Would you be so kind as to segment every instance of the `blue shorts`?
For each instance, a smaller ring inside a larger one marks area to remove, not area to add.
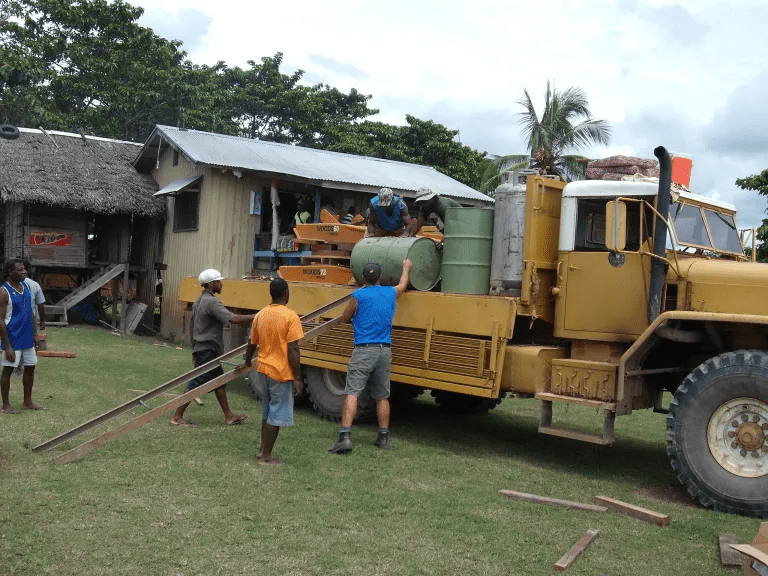
[[[215,378],[224,374],[223,368],[220,366],[209,371],[188,382],[186,389],[191,390],[196,388],[206,383]],[[218,357],[215,350],[211,349],[206,349],[197,352],[193,352],[193,358],[194,366],[198,367],[211,361]],[[226,386],[226,384],[222,384],[222,386]]]
[[[259,383],[262,393],[262,420],[266,421],[269,425],[280,427],[289,426],[293,426],[294,386],[292,380],[282,382],[274,379],[263,373],[258,373]]]

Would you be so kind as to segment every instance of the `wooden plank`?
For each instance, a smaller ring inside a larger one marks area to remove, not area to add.
[[[659,513],[640,507],[636,506],[611,498],[603,496],[596,496],[594,500],[596,505],[604,506],[614,511],[623,513],[638,519],[655,524],[659,526],[664,526],[669,525],[669,515]]]
[[[221,365],[221,360],[228,360],[243,354],[246,348],[245,344],[214,360],[177,377],[115,408],[95,417],[83,424],[61,434],[32,448],[33,452],[43,452],[49,450],[74,437],[98,426],[105,422],[141,405],[141,402],[145,402],[173,388],[207,372]]]
[[[731,533],[721,533],[718,538],[719,542],[720,562],[723,567],[742,567],[742,558],[741,553],[733,549],[731,545],[738,544],[738,539],[736,535]]]
[[[78,355],[74,352],[70,351],[48,350],[38,350],[35,354],[39,357],[67,358],[74,358]]]
[[[133,419],[119,427],[82,444],[54,458],[53,461],[58,464],[66,463],[80,458],[95,449],[113,440],[154,420],[184,404],[188,403],[201,396],[236,378],[244,375],[246,371],[233,370],[179,396]]]
[[[568,507],[580,510],[599,512],[607,512],[607,508],[603,506],[589,504],[552,498],[525,493],[507,490],[500,490],[501,494],[508,498],[544,504]]]
[[[768,554],[767,554],[754,546],[747,544],[734,544],[730,547],[738,551],[752,559],[768,567]]]
[[[599,530],[591,529],[586,532],[566,554],[562,556],[554,566],[555,570],[558,572],[563,572],[574,563],[576,559],[580,556],[591,543],[599,537]]]

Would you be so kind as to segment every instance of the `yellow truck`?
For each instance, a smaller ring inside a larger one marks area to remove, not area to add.
[[[393,328],[392,365],[393,397],[412,397],[429,388],[438,403],[447,408],[478,411],[495,407],[507,393],[541,400],[540,433],[602,444],[612,444],[615,418],[648,409],[667,414],[667,452],[678,478],[701,504],[719,511],[762,517],[768,513],[768,266],[748,261],[737,233],[735,207],[670,187],[670,155],[661,147],[655,151],[662,169],[658,181],[582,181],[570,183],[530,176],[516,199],[520,213],[512,218],[519,230],[519,251],[502,245],[515,276],[495,281],[493,293],[479,295],[409,291],[399,300]],[[301,346],[307,396],[319,414],[334,421],[340,416],[346,367],[352,352],[352,326],[340,325]],[[552,419],[554,403],[576,404],[601,410],[604,415],[602,435],[557,428]],[[351,292],[353,287],[291,282],[290,304],[301,316]],[[270,302],[267,282],[226,280],[220,299],[236,310],[259,310]],[[191,304],[201,291],[194,278],[186,278],[180,287],[180,299]],[[372,402],[360,401],[360,417],[372,412]],[[509,229],[501,239],[494,233],[494,250],[510,239]],[[661,405],[665,390],[674,394],[668,409]],[[496,217],[503,213],[501,195],[496,193]],[[342,307],[326,314],[326,319],[340,315]]]

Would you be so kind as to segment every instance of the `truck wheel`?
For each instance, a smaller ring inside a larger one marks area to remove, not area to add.
[[[391,382],[390,389],[390,402],[394,405],[402,405],[410,403],[424,392],[424,388],[403,383],[395,382]]]
[[[431,394],[441,409],[450,414],[478,414],[485,413],[494,408],[501,403],[503,396],[495,399],[491,399],[440,390],[432,390]]]
[[[673,470],[691,495],[704,506],[722,512],[764,518],[768,517],[768,353],[760,350],[741,350],[722,354],[703,363],[687,376],[675,393],[667,420],[667,450]]]
[[[346,375],[342,372],[324,368],[305,367],[305,388],[311,404],[321,417],[334,422],[340,422],[344,400],[345,381]],[[358,399],[358,411],[355,418],[355,422],[368,421],[375,417],[375,403],[367,388]]]

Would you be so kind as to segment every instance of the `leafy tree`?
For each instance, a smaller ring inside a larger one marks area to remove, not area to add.
[[[378,109],[368,109],[367,104],[371,96],[362,95],[353,88],[348,95],[323,83],[310,87],[298,84],[305,71],[299,69],[290,75],[281,73],[279,69],[284,55],[279,52],[272,57],[263,57],[258,65],[254,60],[247,61],[251,69],[230,68],[224,73],[223,80],[224,87],[232,96],[231,114],[238,126],[240,135],[247,137],[311,147],[323,147],[327,142],[325,135],[329,130],[364,118],[377,113]]]
[[[485,162],[485,153],[481,153],[455,140],[459,131],[451,130],[438,123],[422,120],[410,115],[406,115],[407,126],[395,126],[379,122],[367,121],[338,128],[328,140],[335,140],[326,147],[336,151],[432,166],[443,173],[476,189],[480,186],[479,167]]]
[[[6,121],[22,125],[43,125],[53,128],[74,131],[79,129],[92,134],[134,140],[142,140],[156,123],[187,124],[190,119],[205,117],[208,124],[227,124],[212,104],[209,89],[214,85],[216,69],[194,66],[187,62],[179,41],[167,41],[135,23],[144,11],[119,0],[12,0],[7,7],[10,17],[0,31],[0,54],[4,56],[0,87],[3,102],[2,113]]]
[[[757,191],[759,195],[768,196],[768,168],[759,174],[736,180],[736,185],[742,189],[746,190]],[[756,260],[760,262],[768,262],[768,219],[763,219],[761,225],[756,232],[756,238],[758,242],[756,250]],[[751,248],[747,248],[748,255],[751,256]]]
[[[593,144],[606,144],[610,141],[611,128],[607,121],[593,119],[586,96],[580,87],[572,87],[558,92],[548,80],[542,113],[538,114],[527,89],[524,89],[524,98],[516,102],[525,109],[518,114],[518,123],[522,125],[528,151],[527,155],[509,155],[494,160],[486,166],[482,188],[491,189],[498,185],[498,176],[501,171],[528,167],[535,170],[540,174],[558,176],[566,180],[584,178],[587,160],[581,155],[565,153],[570,150],[577,151]]]

